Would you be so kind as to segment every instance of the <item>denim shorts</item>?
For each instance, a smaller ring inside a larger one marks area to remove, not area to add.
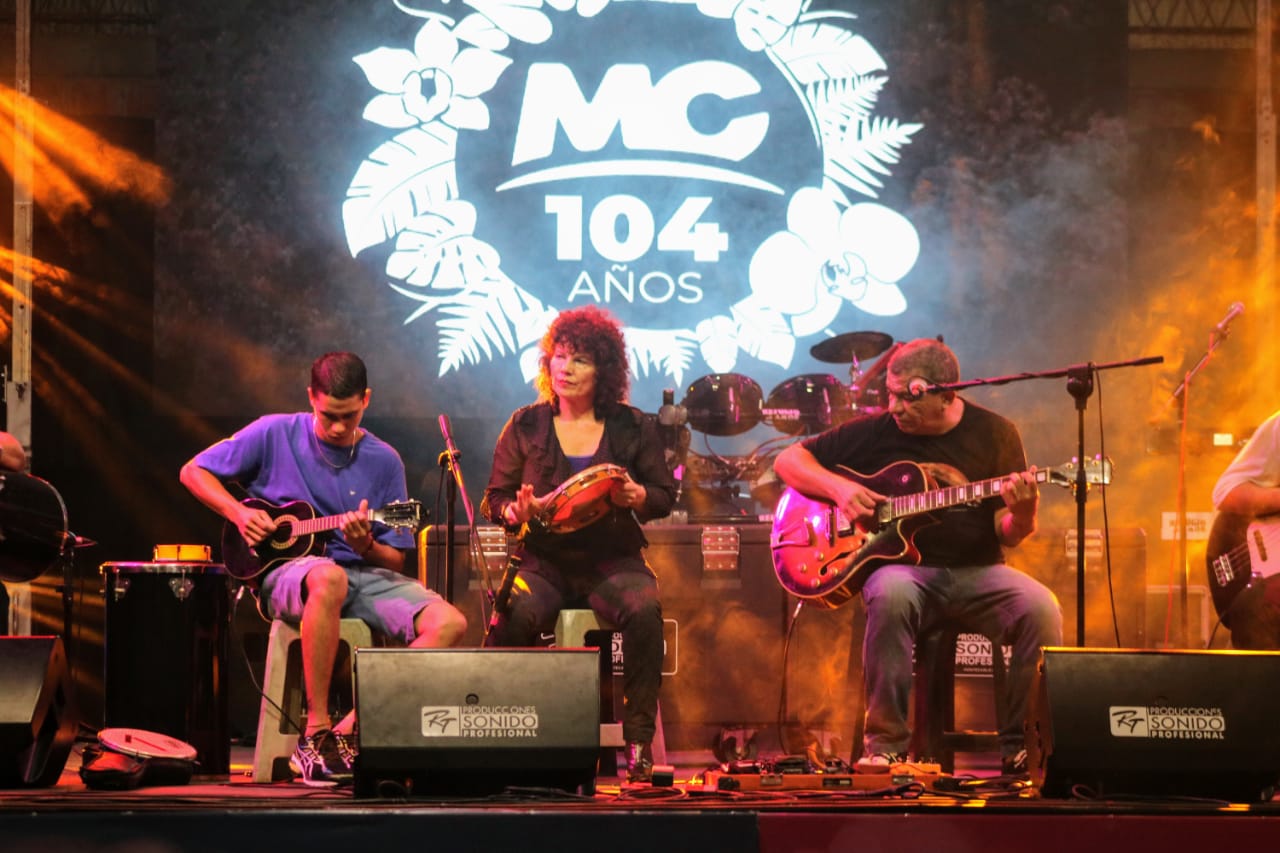
[[[440,595],[400,573],[381,567],[344,567],[348,578],[348,589],[341,613],[342,618],[357,618],[366,622],[374,631],[408,645],[418,635],[414,623],[418,614],[427,607],[443,599]],[[265,615],[297,624],[302,620],[304,579],[311,569],[331,561],[323,556],[306,556],[287,562],[270,572],[262,582],[260,595]]]

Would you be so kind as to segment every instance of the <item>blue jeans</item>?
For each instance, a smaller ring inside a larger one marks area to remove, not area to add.
[[[863,653],[866,706],[864,754],[905,753],[909,745],[908,706],[913,679],[913,650],[916,637],[943,622],[960,621],[965,627],[992,637],[1013,648],[1005,684],[1009,693],[997,705],[1001,718],[997,722],[1002,754],[1008,758],[1025,747],[1023,727],[1028,710],[1033,676],[1042,646],[1062,644],[1062,617],[1058,600],[1048,588],[1024,573],[1003,564],[955,569],[894,564],[880,567],[871,574],[862,591],[867,614]]]

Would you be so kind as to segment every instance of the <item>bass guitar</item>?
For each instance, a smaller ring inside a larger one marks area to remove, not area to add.
[[[788,486],[775,508],[770,545],[775,572],[782,586],[793,595],[831,609],[841,606],[857,595],[873,570],[887,563],[917,563],[920,557],[913,541],[918,530],[937,522],[926,515],[930,512],[999,495],[1009,476],[939,488],[925,466],[902,460],[867,476],[839,466],[837,473],[890,498],[876,507],[873,518],[856,524],[830,502],[806,496]],[[1034,471],[1035,482],[1071,486],[1077,482],[1078,466],[1075,462]],[[1111,460],[1088,460],[1083,467],[1086,484],[1108,484],[1111,477]]]
[[[1240,593],[1250,586],[1280,571],[1280,515],[1253,517],[1223,512],[1216,516],[1210,531],[1206,549],[1207,573],[1211,596],[1216,611],[1223,624],[1230,627],[1229,613]]]
[[[278,525],[272,534],[252,547],[247,543],[236,526],[228,521],[224,526],[221,541],[223,558],[228,574],[239,580],[250,580],[286,561],[322,552],[325,539],[316,535],[340,527],[343,515],[317,516],[314,508],[306,501],[294,501],[278,505],[254,497],[244,500],[243,505],[267,512]],[[417,528],[421,521],[421,502],[414,500],[392,502],[379,509],[369,509],[369,519],[394,528]]]

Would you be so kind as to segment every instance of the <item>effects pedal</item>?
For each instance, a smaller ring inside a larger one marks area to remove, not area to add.
[[[772,791],[828,790],[871,791],[915,783],[931,787],[940,776],[940,766],[933,763],[905,762],[889,766],[884,773],[856,773],[843,761],[828,761],[818,768],[804,755],[787,755],[771,759],[729,762],[717,770],[707,770],[703,778],[704,786],[715,790],[748,792]]]

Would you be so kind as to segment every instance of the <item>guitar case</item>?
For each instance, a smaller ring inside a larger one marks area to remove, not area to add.
[[[191,744],[160,733],[131,728],[110,728],[99,731],[98,743],[86,746],[82,754],[80,777],[88,788],[102,790],[129,790],[146,786],[173,786],[186,785],[194,773],[197,751]]]

